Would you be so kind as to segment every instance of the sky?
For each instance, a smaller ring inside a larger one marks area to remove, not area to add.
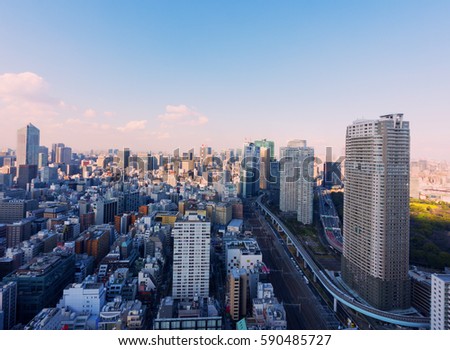
[[[135,151],[170,151],[178,147],[183,150],[207,144],[216,150],[241,147],[244,142],[264,138],[274,140],[278,148],[292,139],[306,139],[318,154],[324,154],[327,146],[333,147],[335,156],[343,153],[346,126],[361,118],[373,119],[385,114],[403,113],[411,125],[411,157],[450,161],[450,20],[450,1],[381,0],[373,1],[265,1],[206,1],[131,1],[97,0],[87,1],[7,0],[0,3],[0,147],[16,148],[16,130],[31,122],[41,130],[41,143],[47,146],[60,141],[78,151],[128,147]]]

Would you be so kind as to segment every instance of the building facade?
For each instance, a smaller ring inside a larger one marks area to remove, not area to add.
[[[430,326],[431,330],[450,330],[450,274],[442,275],[433,274],[431,278],[432,280],[431,305],[431,324]]]
[[[59,303],[58,307],[63,308],[61,307],[67,308],[78,313],[89,313],[98,316],[105,304],[106,298],[106,289],[102,283],[98,283],[91,279],[87,278],[83,283],[76,283],[70,284],[64,289],[62,298]]]
[[[63,256],[52,255],[51,254],[40,257],[36,257],[28,264],[24,265],[13,273],[3,279],[4,282],[17,282],[17,321],[23,323],[27,323],[44,308],[55,305],[58,301],[65,286],[73,280],[75,269],[75,255]]]
[[[314,148],[308,147],[305,140],[294,140],[287,143],[287,147],[280,147],[280,202],[279,206],[281,211],[286,212],[295,212],[297,215],[297,220],[304,224],[312,224],[313,216],[313,189],[314,183],[313,179],[314,155]]]
[[[200,297],[209,297],[209,291],[210,251],[210,238],[211,224],[200,216],[195,214],[188,214],[185,218],[175,222],[172,233],[174,245],[173,252],[173,279],[172,294],[173,298],[178,299]]]
[[[409,122],[404,120],[402,114],[384,115],[377,120],[359,120],[347,127],[346,144],[346,177],[344,197],[344,218],[343,223],[344,239],[342,263],[342,273],[344,281],[371,305],[382,310],[404,309],[410,307],[410,281],[408,276],[409,264],[409,173],[410,141]]]
[[[3,315],[2,326],[0,323],[0,330],[2,329],[7,330],[12,328],[16,323],[17,294],[17,283],[13,282],[8,282],[10,283],[2,284],[0,282],[0,311]]]
[[[22,128],[17,131],[17,140],[16,161],[17,165],[38,165],[39,144],[40,140],[40,130],[30,123],[26,126]]]
[[[241,188],[241,196],[244,198],[248,198],[252,197],[256,195],[259,189],[260,185],[260,148],[253,143],[245,143],[243,151],[243,158],[241,162],[240,174]]]

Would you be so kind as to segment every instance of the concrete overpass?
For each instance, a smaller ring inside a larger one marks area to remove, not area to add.
[[[337,303],[340,302],[350,308],[360,313],[380,321],[406,327],[417,328],[430,328],[430,319],[425,317],[403,315],[380,310],[357,301],[351,296],[334,284],[330,277],[325,274],[317,265],[306,250],[299,241],[276,215],[271,212],[261,201],[263,194],[256,199],[256,204],[266,217],[269,217],[273,224],[277,226],[279,230],[283,232],[287,238],[287,243],[295,247],[298,256],[301,256],[306,267],[312,271],[314,277],[314,281],[318,282],[334,297],[334,311],[336,311]]]

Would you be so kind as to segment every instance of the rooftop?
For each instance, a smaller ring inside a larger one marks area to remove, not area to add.
[[[30,277],[43,275],[52,269],[52,267],[56,265],[61,259],[59,256],[49,255],[50,256],[38,257],[32,259],[29,263],[24,265],[17,270],[14,275],[22,277]]]
[[[441,280],[446,283],[450,283],[450,274],[435,274],[435,277]]]

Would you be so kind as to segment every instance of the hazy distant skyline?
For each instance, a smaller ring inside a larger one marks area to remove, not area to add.
[[[98,1],[84,2],[62,1],[5,1],[0,4],[0,118],[2,122],[0,147],[16,148],[16,130],[31,122],[41,130],[41,144],[48,146],[57,142],[64,142],[75,150],[103,149],[129,147],[134,151],[170,151],[178,147],[185,150],[205,144],[217,149],[242,147],[243,141],[266,138],[275,141],[277,149],[292,139],[306,139],[318,154],[324,154],[326,145],[333,147],[335,156],[341,154],[344,146],[346,126],[359,118],[373,119],[385,114],[402,113],[411,124],[411,157],[450,161],[450,98],[450,48],[447,44],[450,34],[450,1],[377,1],[372,3],[356,1],[176,1]]]

